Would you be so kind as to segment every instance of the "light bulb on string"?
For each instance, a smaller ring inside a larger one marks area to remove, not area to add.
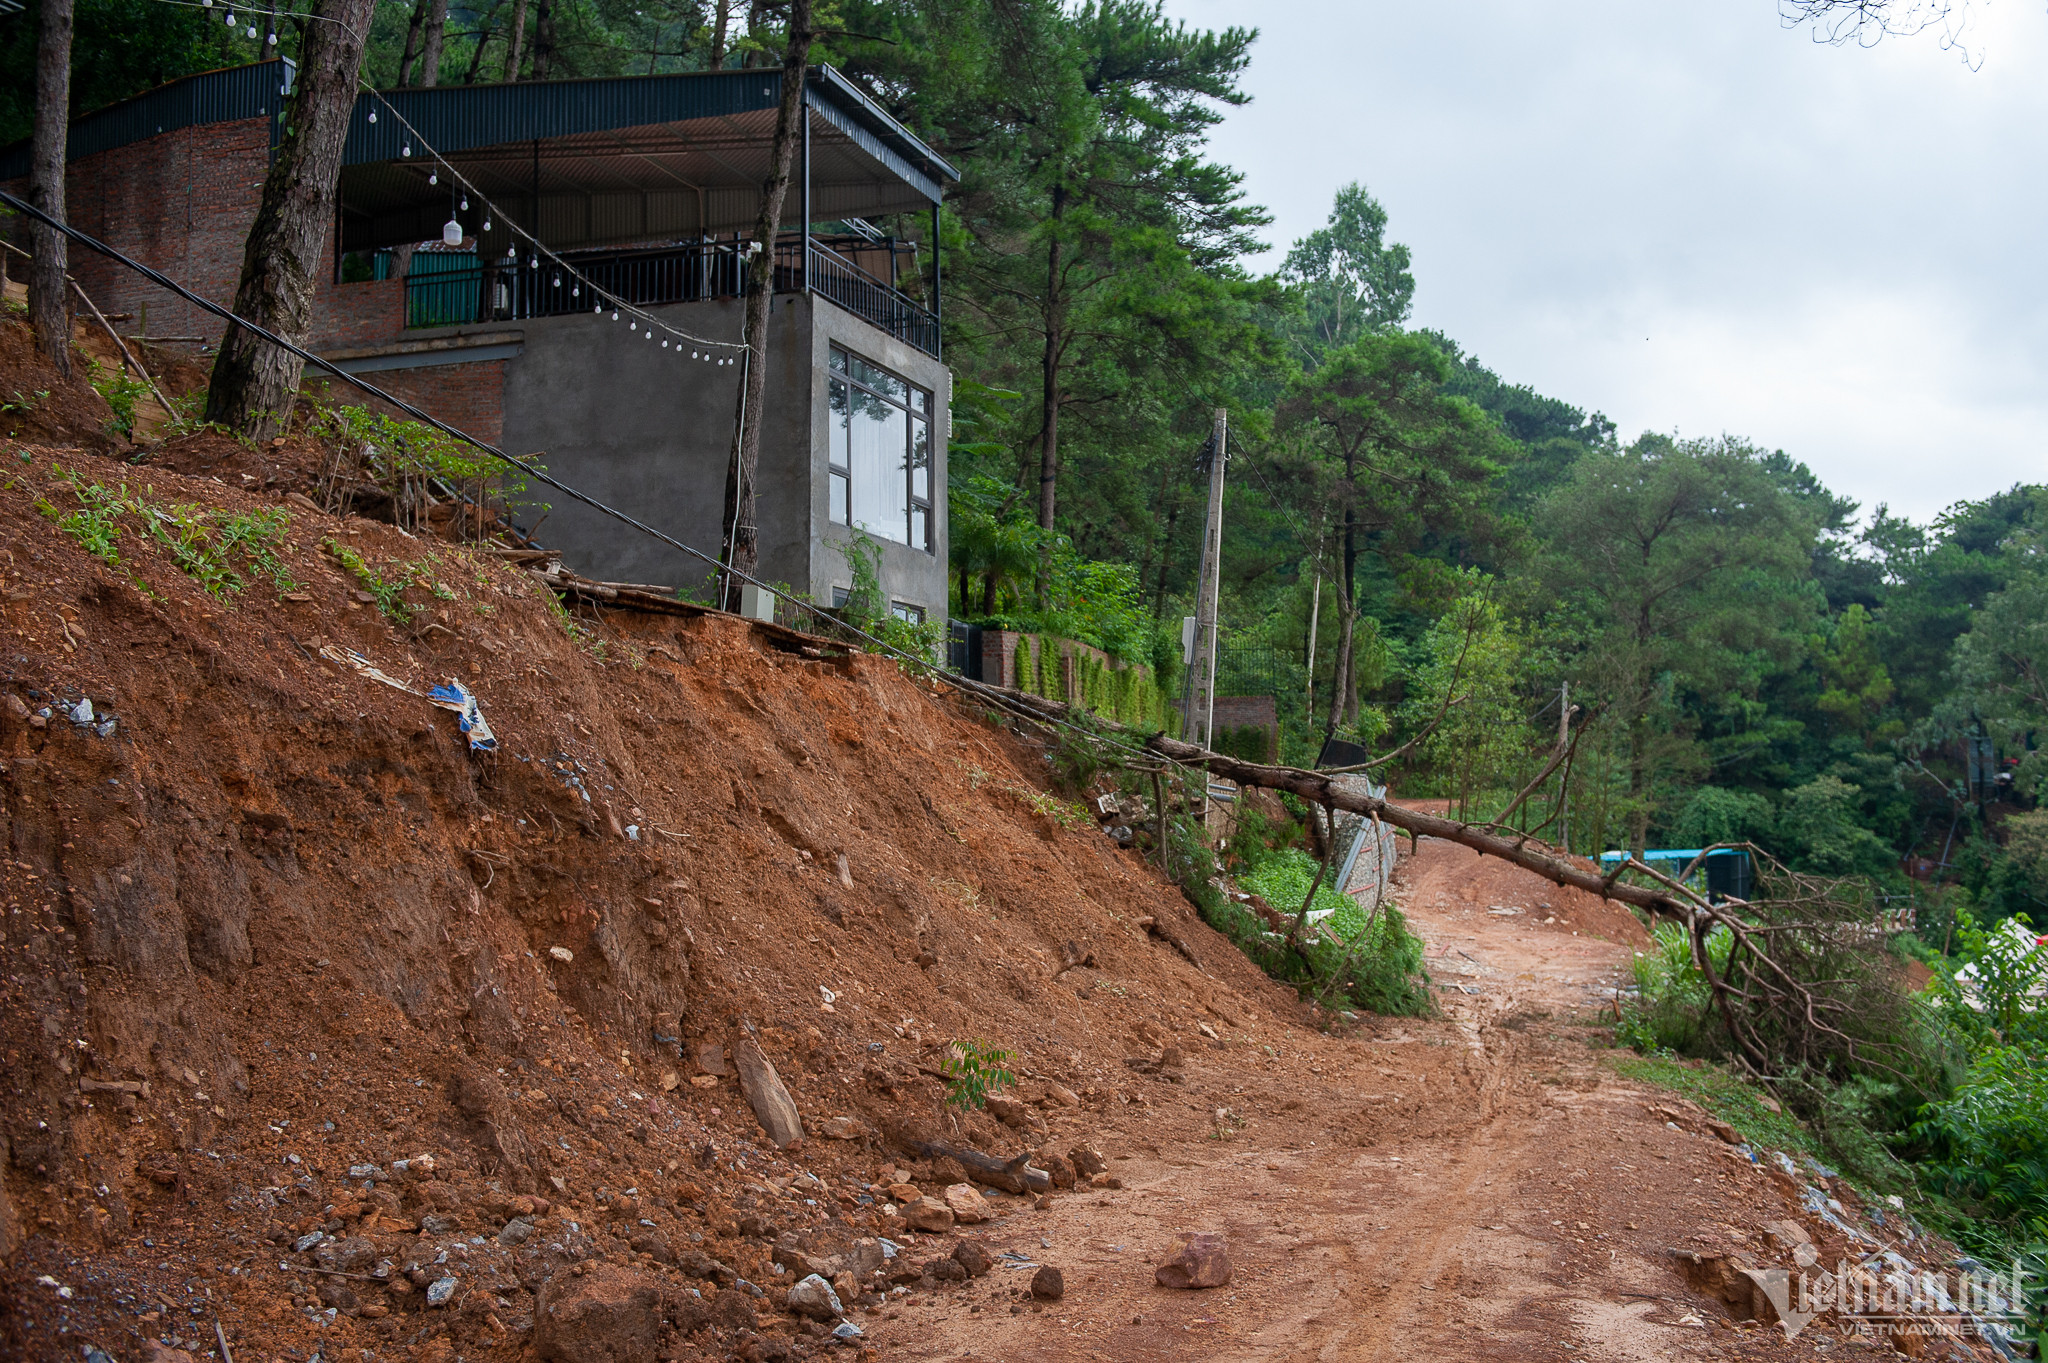
[[[529,269],[538,269],[538,260],[536,255],[529,258]]]
[[[452,216],[442,229],[442,239],[445,245],[451,247],[459,247],[464,237],[464,231],[458,220]]]
[[[619,312],[615,309],[611,315],[611,320],[615,322],[619,319]]]
[[[378,121],[376,111],[373,109],[368,112],[367,121],[373,125]],[[467,206],[465,202],[465,207]]]
[[[490,231],[492,225],[490,220],[486,218],[482,226],[482,230],[486,232]]]
[[[556,273],[553,278],[553,287],[559,288],[562,282],[559,273]]]
[[[462,211],[467,211],[470,206],[466,194],[461,198],[460,207]],[[374,112],[372,115],[372,121],[374,121]]]
[[[572,286],[572,298],[580,296],[580,285]]]
[[[270,32],[267,37],[267,45],[274,47],[277,43],[277,36],[275,32]]]
[[[603,311],[603,307],[601,303],[598,304],[593,307],[593,313],[601,315]]]
[[[410,158],[410,147],[409,142],[402,144],[401,153],[401,157]]]
[[[247,27],[246,32],[246,37],[252,40],[256,39],[258,35],[257,29],[252,25]]]
[[[438,175],[437,171],[430,171],[429,180],[428,182],[430,186],[438,184]]]

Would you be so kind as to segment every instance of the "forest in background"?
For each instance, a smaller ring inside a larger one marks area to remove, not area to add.
[[[955,617],[1083,640],[1177,683],[1205,507],[1199,456],[1217,406],[1232,422],[1223,545],[1221,692],[1278,697],[1284,759],[1306,765],[1329,736],[1408,755],[1389,773],[1399,794],[1443,797],[1464,819],[1493,819],[1565,740],[1569,778],[1539,789],[1515,821],[1579,852],[1752,842],[1797,876],[1852,884],[1915,927],[1891,944],[1936,970],[1929,1012],[1877,1041],[1891,1058],[1873,1067],[1850,1051],[1805,1076],[1816,1096],[1800,1107],[1874,1185],[1897,1180],[1900,1154],[2002,1246],[2048,1244],[2048,1152],[2042,1031],[1994,935],[2006,920],[2048,929],[2048,764],[2037,748],[2048,705],[2048,486],[2016,486],[1916,524],[1826,487],[1792,454],[1724,433],[1624,433],[1602,415],[1501,377],[1453,337],[1413,327],[1414,270],[1386,206],[1358,182],[1335,190],[1329,218],[1264,274],[1248,266],[1270,221],[1206,141],[1241,92],[1256,32],[1187,29],[1147,0],[832,0],[811,59],[835,65],[963,172],[944,214],[945,352],[956,374],[949,489]],[[782,40],[775,4],[405,0],[377,7],[364,78],[378,86],[562,78],[776,64]],[[242,24],[160,0],[79,0],[74,108],[88,110],[192,71],[252,60],[268,51],[269,11],[241,11]],[[1644,1049],[1727,1056],[1688,947],[1670,942],[1641,969],[1639,1008],[1619,1030]],[[0,142],[28,132],[35,8],[0,23]],[[2004,1002],[1979,1010],[1949,980],[1965,960],[2001,976]],[[922,220],[881,225],[933,249]],[[294,20],[280,16],[278,50],[296,50]]]

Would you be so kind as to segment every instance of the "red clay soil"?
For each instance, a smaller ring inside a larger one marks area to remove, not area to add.
[[[731,617],[565,616],[539,583],[485,554],[288,504],[256,468],[202,476],[12,442],[0,446],[0,792],[7,822],[0,970],[0,1359],[166,1359],[310,1360],[563,1360],[995,1357],[1004,1359],[1813,1357],[1813,1343],[1745,1327],[1676,1274],[1670,1248],[1756,1240],[1795,1195],[1729,1155],[1691,1112],[1619,1081],[1601,1062],[1599,1023],[1638,930],[1625,914],[1426,841],[1395,890],[1429,944],[1444,1016],[1324,1032],[1291,990],[1265,979],[1144,862],[1044,795],[1047,751],[885,660],[814,658]],[[242,567],[243,589],[209,596],[129,514],[107,564],[57,522],[79,502],[56,468],[223,514],[285,509],[284,583]],[[967,1180],[931,1139],[1072,1174],[1069,1152],[1101,1149],[1105,1172],[1039,1200],[985,1189],[991,1220],[941,1233],[910,1231],[898,1207]],[[973,1037],[1014,1051],[1018,1101],[960,1115],[944,1106],[945,1046]],[[728,1059],[750,1029],[788,1087],[808,1134],[779,1151],[737,1089]],[[1151,1283],[1178,1232],[1223,1231],[1238,1269],[1231,1287],[1174,1293]],[[351,649],[415,692],[455,677],[475,691],[501,746],[472,754],[450,713],[330,657]],[[783,1307],[791,1285],[812,1270],[834,1280],[864,1338],[847,1345]],[[393,620],[340,562],[343,548],[407,588]],[[1065,1297],[1041,1301],[1024,1291],[1041,1263],[1064,1270]]]

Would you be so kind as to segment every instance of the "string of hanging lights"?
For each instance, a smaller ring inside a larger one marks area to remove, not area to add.
[[[580,301],[588,289],[592,315],[610,314],[609,321],[627,320],[629,330],[682,356],[686,341],[691,347],[688,359],[723,366],[734,364],[749,347],[744,343],[709,339],[671,325],[593,281],[509,217],[505,227],[523,244],[529,270],[539,271],[543,256],[553,268],[552,286],[560,289],[566,276],[570,283],[570,297]],[[470,195],[482,202],[484,215],[478,237],[492,230],[497,210],[488,197],[462,176],[379,91],[364,83],[363,87],[402,128],[401,159],[412,159],[415,140],[431,162],[427,183],[437,186],[444,171],[451,181],[451,212],[440,237],[445,246],[458,247],[468,237],[458,214],[470,211]],[[741,251],[750,257],[758,252],[758,242],[746,242]],[[372,108],[366,116],[371,124],[378,122],[378,109]]]

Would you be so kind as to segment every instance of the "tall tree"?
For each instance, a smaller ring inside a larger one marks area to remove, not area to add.
[[[1321,465],[1322,495],[1335,513],[1339,560],[1336,573],[1338,633],[1329,731],[1358,722],[1360,694],[1352,663],[1361,558],[1370,552],[1392,558],[1411,548],[1430,530],[1487,517],[1488,484],[1512,452],[1493,421],[1471,404],[1442,391],[1450,370],[1446,358],[1420,334],[1367,335],[1324,356],[1321,366],[1297,379],[1280,405],[1283,424],[1305,438],[1304,454]]]
[[[1547,544],[1540,589],[1564,635],[1558,646],[1575,654],[1574,696],[1605,704],[1620,737],[1625,794],[1620,810],[1632,848],[1642,851],[1662,780],[1689,767],[1696,746],[1673,714],[1673,694],[1680,686],[1717,694],[1753,682],[1758,656],[1775,654],[1788,663],[1800,653],[1815,600],[1800,588],[1808,579],[1816,527],[1811,510],[1786,489],[1761,452],[1736,439],[1689,441],[1647,435],[1623,450],[1589,451],[1543,504],[1536,523]]]
[[[1407,246],[1385,241],[1388,212],[1356,181],[1339,189],[1326,226],[1295,242],[1278,271],[1281,280],[1300,289],[1306,328],[1295,338],[1304,362],[1312,364],[1323,352],[1349,344],[1363,334],[1381,333],[1400,327],[1410,313],[1415,285]]]
[[[758,566],[757,476],[768,361],[767,323],[774,282],[776,241],[804,115],[804,92],[814,33],[811,0],[790,0],[780,99],[771,152],[769,177],[762,186],[761,205],[755,228],[744,315],[744,334],[751,351],[745,370],[742,412],[725,488],[726,564],[751,576]],[[728,609],[737,609],[741,582],[729,575],[724,585]]]
[[[367,31],[374,12],[374,0],[318,0],[304,22],[296,81],[287,106],[283,138],[264,183],[260,205],[247,241],[234,307],[236,314],[298,344],[310,333],[314,272],[321,268],[331,226],[343,144],[355,102]],[[214,365],[205,416],[253,439],[269,439],[287,421],[302,377],[303,361],[241,328],[230,325]]]
[[[35,207],[61,223],[66,218],[65,186],[70,98],[70,70],[73,21],[72,0],[43,0],[39,8],[36,74],[36,105],[31,145],[29,199]],[[33,258],[27,279],[30,318],[37,347],[63,375],[70,375],[70,326],[66,293],[67,237],[38,220],[29,227]]]

